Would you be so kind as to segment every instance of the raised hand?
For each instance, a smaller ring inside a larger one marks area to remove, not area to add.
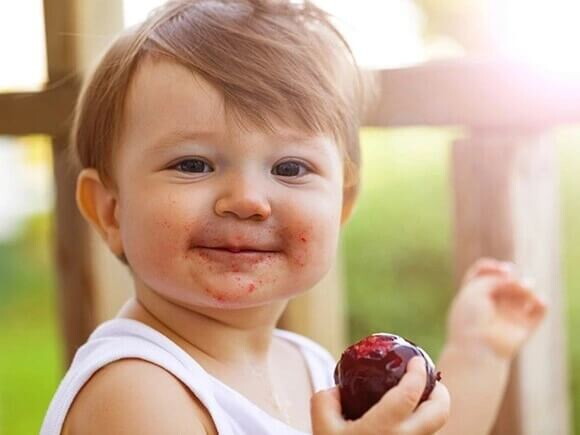
[[[490,350],[498,356],[512,359],[545,316],[546,304],[538,295],[533,292],[530,284],[519,277],[513,264],[485,258],[477,261],[465,274],[462,287],[452,303],[448,318],[448,343],[474,350]]]

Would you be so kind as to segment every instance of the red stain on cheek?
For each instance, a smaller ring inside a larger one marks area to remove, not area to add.
[[[265,258],[264,262],[271,263],[273,262],[275,258],[275,254],[269,253],[266,256],[266,260]]]
[[[250,283],[247,290],[249,292],[247,293],[251,293],[256,289],[256,285],[254,283]]]
[[[305,227],[295,232],[290,231],[290,239],[295,239],[300,243],[297,245],[295,245],[294,254],[292,257],[293,262],[298,266],[302,268],[306,266],[308,260],[309,254],[309,248],[313,238],[312,237],[313,227],[304,228]]]
[[[299,257],[297,257],[296,260],[296,264],[301,267],[303,267],[307,264],[306,263],[303,258]]]

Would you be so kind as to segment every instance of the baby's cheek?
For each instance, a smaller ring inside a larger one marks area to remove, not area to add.
[[[175,272],[172,268],[176,266],[176,258],[183,253],[183,243],[179,238],[174,224],[167,219],[159,218],[157,219],[151,219],[149,223],[142,222],[139,226],[135,221],[133,224],[129,223],[130,227],[126,239],[126,254],[129,261],[140,272],[153,278],[155,276],[162,277]]]
[[[325,230],[308,223],[287,228],[284,236],[287,242],[290,263],[297,272],[304,273],[308,273],[308,270],[313,268],[324,267],[332,253],[333,246],[332,235]]]

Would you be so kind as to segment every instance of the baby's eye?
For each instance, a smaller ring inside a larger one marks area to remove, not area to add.
[[[193,172],[191,173],[213,172],[213,168],[209,164],[203,160],[199,159],[185,159],[171,167],[181,172]],[[209,168],[208,172],[204,170],[205,167]]]
[[[287,177],[295,177],[305,175],[305,173],[309,172],[309,168],[304,164],[300,162],[296,161],[287,161],[279,164],[275,166],[272,170],[272,174]],[[301,174],[301,168],[303,171]]]

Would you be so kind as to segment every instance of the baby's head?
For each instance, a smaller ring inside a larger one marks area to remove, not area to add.
[[[113,43],[85,83],[78,105],[72,134],[73,153],[83,169],[77,183],[77,201],[82,214],[99,231],[113,253],[129,266],[138,286],[146,286],[177,302],[220,307],[250,306],[290,296],[313,286],[328,270],[336,252],[340,225],[350,216],[359,188],[360,152],[358,134],[362,104],[361,76],[347,45],[322,11],[309,3],[275,0],[186,0],[169,2],[154,11],[143,24],[128,29]]]

